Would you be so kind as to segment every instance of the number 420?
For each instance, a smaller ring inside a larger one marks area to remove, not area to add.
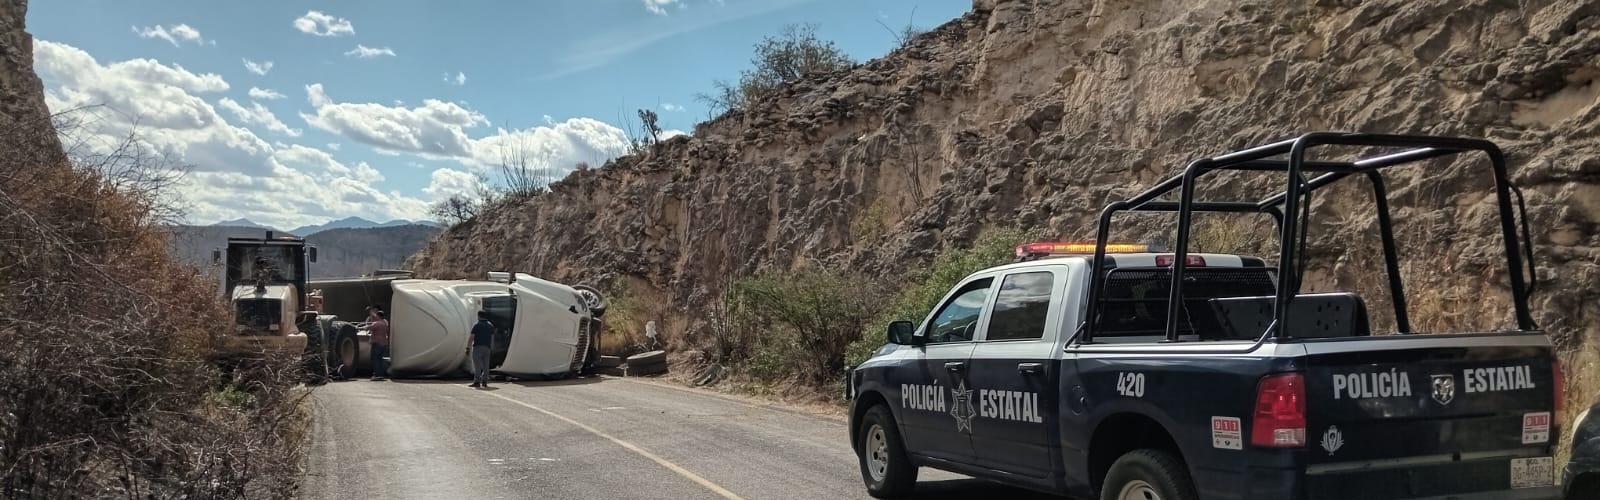
[[[1116,389],[1122,396],[1131,397],[1142,397],[1145,393],[1145,377],[1143,373],[1135,373],[1123,372],[1118,374]]]

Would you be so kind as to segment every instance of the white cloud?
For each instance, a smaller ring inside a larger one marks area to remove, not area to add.
[[[499,129],[494,135],[472,140],[472,155],[469,159],[479,165],[498,165],[510,156],[536,170],[548,172],[556,179],[563,177],[580,161],[597,166],[628,151],[627,133],[616,127],[593,118],[572,118],[555,124],[518,130]]]
[[[472,148],[464,130],[489,123],[482,114],[456,104],[432,99],[425,100],[422,105],[413,108],[387,106],[375,103],[336,103],[324,93],[320,83],[306,86],[309,101],[315,108],[314,113],[303,115],[308,124],[323,130],[346,136],[353,140],[378,147],[382,151],[409,153],[436,158],[469,156]]]
[[[458,72],[454,77],[447,73],[444,73],[442,77],[445,82],[460,86],[465,84],[467,79],[463,72]]]
[[[151,39],[158,38],[169,42],[175,47],[180,46],[180,42],[191,42],[197,45],[205,43],[199,31],[185,24],[179,24],[170,26],[164,26],[158,25],[144,28],[132,27],[134,33],[143,38]]]
[[[336,143],[328,143],[326,146],[327,148],[332,150],[337,151],[341,150],[342,144],[334,142]]]
[[[244,123],[263,127],[270,131],[280,133],[292,137],[297,137],[301,135],[301,130],[291,128],[277,118],[269,109],[257,102],[252,102],[251,106],[247,108],[228,98],[224,97],[218,101],[219,105],[232,113]]]
[[[322,150],[299,145],[269,144],[248,129],[230,124],[201,94],[225,91],[229,85],[215,74],[195,74],[180,67],[142,58],[103,65],[86,52],[65,44],[35,40],[34,65],[46,85],[46,103],[54,112],[70,112],[69,117],[80,117],[75,126],[62,128],[63,142],[78,153],[103,154],[120,145],[132,133],[136,152],[189,167],[169,196],[186,209],[188,221],[211,221],[245,217],[271,225],[287,227],[354,215],[376,220],[426,218],[427,203],[419,198],[377,187],[384,179],[378,168],[362,163],[347,167]],[[255,102],[249,108],[224,97],[217,102],[242,122],[267,119],[272,116]]]
[[[376,148],[378,153],[391,155],[408,154],[428,159],[460,161],[471,167],[484,168],[500,164],[507,155],[516,155],[531,167],[545,171],[555,178],[563,176],[579,162],[597,165],[626,152],[628,144],[627,134],[619,128],[591,118],[573,118],[558,122],[548,118],[546,124],[518,130],[499,129],[485,137],[471,137],[468,132],[490,123],[483,114],[459,104],[430,99],[415,107],[389,106],[376,103],[355,103],[337,102],[327,95],[320,84],[313,84],[306,87],[309,102],[315,107],[314,112],[302,115],[312,126]]]
[[[668,14],[667,7],[677,4],[681,9],[683,6],[679,0],[643,0],[646,9],[652,13],[664,16]]]
[[[257,75],[265,75],[273,68],[274,64],[272,61],[264,61],[260,62],[252,61],[246,58],[242,58],[243,64],[248,71]]]
[[[422,191],[434,201],[440,201],[456,195],[473,196],[485,187],[484,178],[471,172],[448,168],[439,168],[432,172],[429,186]]]
[[[679,112],[684,111],[685,108],[683,106],[670,103],[661,103],[661,108],[666,111],[673,112]]]
[[[374,48],[359,44],[355,49],[345,52],[345,55],[366,59],[367,58],[373,58],[381,56],[396,56],[395,52],[389,47]]]
[[[78,141],[91,148],[120,144],[131,132],[138,132],[137,144],[144,152],[193,166],[196,171],[225,169],[254,173],[269,171],[272,166],[267,155],[271,147],[248,130],[228,124],[206,100],[194,94],[225,91],[230,87],[220,76],[213,74],[195,74],[175,65],[168,66],[150,59],[135,59],[102,65],[85,51],[68,45],[38,39],[35,45],[35,68],[47,85],[46,104],[57,112],[95,105],[104,105],[91,111],[97,115],[82,121],[69,142]]]
[[[353,26],[351,22],[343,18],[337,18],[319,11],[312,10],[293,21],[292,25],[301,32],[318,36],[337,36],[354,34]]]
[[[286,96],[274,90],[255,87],[251,87],[248,92],[250,98],[260,100],[275,100],[285,98]]]

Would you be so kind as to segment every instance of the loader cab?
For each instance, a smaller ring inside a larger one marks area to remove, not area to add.
[[[224,265],[223,294],[232,295],[239,285],[258,285],[262,287],[277,285],[294,285],[298,305],[307,303],[309,264],[316,261],[316,248],[307,245],[304,239],[291,236],[277,236],[271,231],[267,231],[264,238],[228,238],[226,248],[213,251],[214,264]]]

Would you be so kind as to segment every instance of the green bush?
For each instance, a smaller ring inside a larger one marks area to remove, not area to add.
[[[751,335],[743,337],[751,354],[745,364],[749,375],[769,382],[790,379],[823,388],[842,376],[846,350],[873,314],[878,295],[876,287],[854,275],[831,269],[807,267],[791,271],[770,271],[739,280],[734,286],[734,293],[741,306],[738,313],[748,316]]]
[[[1028,233],[1016,228],[996,228],[983,233],[970,248],[953,250],[938,255],[931,265],[914,272],[899,282],[899,289],[874,318],[865,324],[858,338],[848,346],[846,360],[850,367],[859,364],[869,358],[874,351],[885,343],[885,333],[888,323],[897,320],[920,322],[957,282],[974,272],[1008,262],[1015,258],[1015,247],[1027,241]],[[894,288],[895,284],[889,284],[889,288]]]

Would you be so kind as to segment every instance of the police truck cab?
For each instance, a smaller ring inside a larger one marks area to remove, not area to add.
[[[1315,132],[1299,138],[1191,163],[1183,173],[1102,211],[1095,243],[1039,242],[1017,248],[1022,262],[978,271],[957,283],[919,324],[900,320],[888,326],[888,343],[850,374],[850,435],[869,494],[880,498],[910,494],[920,467],[933,467],[1051,493],[1102,499],[1557,499],[1553,458],[1562,380],[1548,340],[1527,311],[1532,265],[1525,216],[1519,217],[1501,152],[1486,140]],[[1399,165],[1422,166],[1468,152],[1488,156],[1506,269],[1476,292],[1508,296],[1507,328],[1496,332],[1423,332],[1412,327],[1393,227],[1382,173]],[[1310,195],[1345,178],[1370,183],[1385,258],[1387,331],[1373,332],[1365,300],[1354,292],[1307,293],[1301,289]],[[1189,252],[1190,226],[1196,212],[1267,215],[1278,223],[1278,264],[1253,256]],[[1284,190],[1257,201],[1196,200],[1194,181],[1221,170],[1287,174]],[[1176,239],[1171,253],[1136,243],[1108,243],[1112,217],[1133,210],[1177,215]],[[1306,159],[1327,146],[1363,146],[1382,153],[1349,160]]]

